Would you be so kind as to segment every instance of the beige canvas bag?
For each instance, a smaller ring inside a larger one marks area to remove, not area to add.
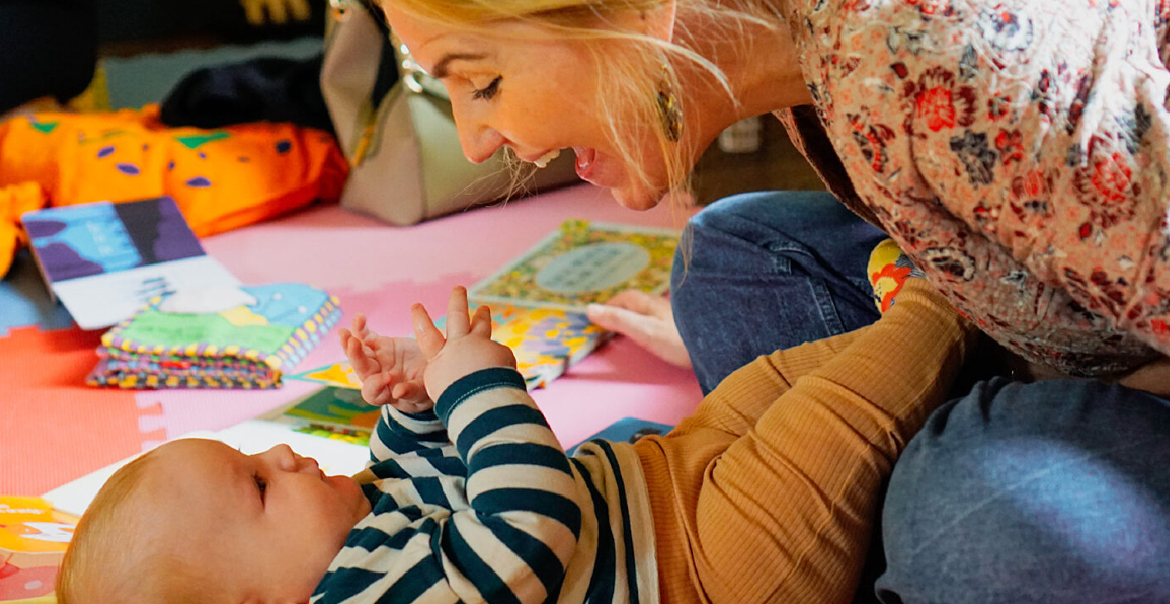
[[[351,168],[341,199],[341,206],[398,225],[407,225],[505,198],[513,180],[501,157],[502,151],[480,165],[470,163],[462,153],[448,95],[442,83],[421,71],[400,48],[394,48],[388,36],[366,9],[357,1],[330,0],[334,10],[327,26],[321,86],[336,134]],[[537,192],[577,181],[572,154],[564,154],[525,182],[524,192]],[[381,62],[395,56],[398,81],[379,99],[372,98],[379,74]]]

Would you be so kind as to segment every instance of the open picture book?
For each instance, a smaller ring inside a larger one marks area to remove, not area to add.
[[[52,296],[63,304],[81,329],[90,330],[105,328],[129,318],[150,299],[171,292],[209,287],[230,287],[239,285],[239,281],[218,261],[207,254],[172,198],[163,197],[122,203],[100,202],[49,208],[23,214],[21,220],[30,240],[30,247]]]

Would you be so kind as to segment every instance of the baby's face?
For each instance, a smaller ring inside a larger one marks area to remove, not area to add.
[[[152,525],[171,526],[177,553],[207,573],[207,580],[226,585],[243,601],[306,602],[334,556],[341,550],[349,530],[371,510],[357,483],[347,476],[324,476],[313,459],[296,455],[284,444],[257,455],[247,455],[213,440],[181,439],[163,446],[153,452],[158,458],[143,486],[148,489],[146,511]]]

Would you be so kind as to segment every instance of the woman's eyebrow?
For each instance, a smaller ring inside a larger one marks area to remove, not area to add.
[[[448,67],[451,62],[457,60],[475,61],[484,59],[487,55],[483,54],[456,53],[450,53],[441,58],[430,72],[431,76],[438,79],[442,79],[448,75]]]

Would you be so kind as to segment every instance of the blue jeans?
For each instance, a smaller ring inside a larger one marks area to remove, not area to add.
[[[881,521],[856,600],[870,603],[876,595],[884,604],[1101,603],[1170,602],[1170,485],[1170,402],[1141,392],[1081,379],[1020,384],[993,378],[935,412],[898,461],[886,495]],[[704,392],[756,356],[863,326],[879,318],[864,275],[869,253],[885,235],[852,215],[831,196],[817,193],[771,193],[736,196],[711,205],[696,216],[676,260],[672,284],[672,309]]]
[[[737,195],[714,203],[692,218],[675,258],[671,286],[672,312],[704,393],[710,392],[726,375],[760,355],[853,330],[874,322],[879,316],[866,275],[869,254],[886,235],[853,214],[827,192],[774,192]]]
[[[1089,380],[1059,380],[1022,384],[993,378],[936,411],[897,461],[885,500],[882,527],[888,568],[876,585],[883,604],[1049,604],[1069,602],[1103,604],[1170,602],[1170,401],[1146,393]]]

